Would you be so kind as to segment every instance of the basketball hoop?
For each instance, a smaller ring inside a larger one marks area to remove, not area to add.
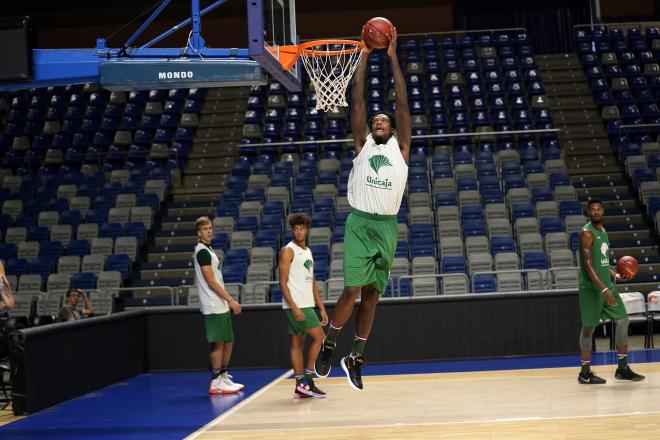
[[[280,61],[284,70],[292,68],[298,58],[302,59],[303,64],[317,95],[316,109],[326,111],[333,109],[339,106],[346,107],[348,104],[346,100],[346,91],[349,83],[361,58],[364,42],[351,40],[315,40],[292,46],[283,46],[279,48]]]

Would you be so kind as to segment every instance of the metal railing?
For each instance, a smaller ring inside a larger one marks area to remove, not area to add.
[[[449,139],[459,137],[478,137],[497,136],[523,134],[536,134],[559,133],[562,129],[552,128],[547,129],[518,130],[498,131],[487,131],[463,133],[432,134],[424,135],[415,135],[411,136],[411,140],[420,139]],[[297,145],[329,144],[330,143],[353,143],[354,139],[350,137],[348,138],[327,140],[297,141],[265,143],[240,144],[238,148],[245,147],[253,148],[256,147],[273,147]]]
[[[407,279],[411,280],[410,286],[411,290],[411,296],[414,296],[413,289],[413,284],[415,279],[426,279],[428,278],[439,279],[451,277],[462,277],[465,283],[466,289],[469,284],[469,279],[467,274],[463,273],[447,273],[445,274],[426,274],[408,275],[404,275],[398,278],[397,283],[397,290],[400,295],[401,287],[401,281]],[[437,289],[436,294],[437,296]]]
[[[175,288],[167,286],[154,286],[152,287],[122,287],[118,288],[110,287],[102,289],[103,291],[108,292],[112,294],[116,293],[118,297],[122,292],[144,292],[146,297],[153,296],[157,296],[161,297],[165,295],[151,294],[157,292],[166,292],[170,298],[170,305],[179,305],[178,297],[175,293]],[[185,286],[179,286],[180,288]]]
[[[472,273],[471,278],[471,291],[474,292],[475,290],[475,285],[476,277],[483,275],[488,275],[509,274],[514,274],[527,275],[525,280],[527,285],[529,285],[529,278],[528,274],[533,273],[538,274],[538,279],[547,289],[547,283],[546,276],[542,270],[536,269],[508,269],[510,270],[488,271],[480,271]],[[495,285],[495,292],[497,292],[497,289]],[[524,290],[525,286],[521,286]],[[521,281],[522,284],[522,278]]]

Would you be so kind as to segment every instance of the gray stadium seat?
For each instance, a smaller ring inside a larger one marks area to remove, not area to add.
[[[496,283],[496,287],[498,292],[519,292],[524,290],[523,288],[522,277],[520,273],[503,273],[497,274]]]
[[[98,254],[102,255],[106,257],[112,255],[114,246],[113,239],[108,237],[98,237],[91,240],[91,245],[90,254]]]
[[[248,231],[235,231],[231,233],[230,244],[230,248],[243,248],[252,249],[254,240],[252,232]]]
[[[262,188],[265,190],[269,187],[270,183],[270,179],[267,175],[261,174],[251,174],[248,178],[247,185],[249,189]]]
[[[502,236],[512,236],[512,228],[510,223],[507,219],[503,218],[496,218],[494,219],[488,220],[487,225],[488,233],[489,237]]]
[[[69,201],[69,206],[70,210],[76,210],[80,212],[82,216],[86,215],[91,205],[89,197],[85,196],[74,196]]]
[[[59,241],[65,247],[69,246],[69,241],[71,241],[72,234],[72,230],[71,225],[54,225],[50,230],[50,237],[51,241]]]
[[[103,291],[107,291],[111,289],[120,288],[122,280],[120,272],[116,271],[103,271],[98,274],[97,281],[97,289]]]
[[[112,313],[112,307],[113,297],[109,294],[102,291],[89,291],[89,298],[94,308],[94,315],[104,315]]]
[[[275,260],[275,252],[273,248],[269,247],[253,247],[250,252],[250,264],[265,264],[273,267]]]
[[[438,240],[442,239],[446,237],[452,237],[461,236],[461,227],[460,222],[456,221],[445,221],[447,222],[437,223],[437,230]]]
[[[464,243],[462,237],[446,237],[439,240],[439,249],[440,257],[443,258],[447,256],[464,256]]]
[[[24,227],[10,227],[6,229],[5,238],[5,243],[18,245],[26,240],[27,236],[27,229]]]
[[[433,213],[431,208],[427,206],[423,206],[421,207],[416,207],[410,208],[409,213],[409,224],[434,224]]]
[[[468,254],[468,270],[470,274],[477,272],[485,272],[493,270],[493,263],[491,254],[487,252],[476,252]]]
[[[133,237],[118,237],[115,241],[115,247],[114,254],[126,254],[133,262],[137,257],[138,251],[138,247],[137,238]]]
[[[327,227],[313,227],[309,229],[309,235],[308,240],[309,244],[318,244],[325,245],[329,247],[331,245],[332,235],[332,231]]]
[[[33,241],[25,242],[18,243],[17,250],[17,258],[25,259],[29,261],[39,256],[40,245],[39,242]]]
[[[62,185],[59,185],[57,189],[57,198],[64,198],[69,200],[74,197],[76,196],[77,192],[78,189],[76,185],[66,184]]]
[[[59,274],[74,274],[80,272],[80,256],[61,256],[58,261],[58,267],[57,269]]]
[[[341,167],[341,162],[337,159],[321,159],[318,163],[318,172],[339,172]]]
[[[537,233],[523,233],[518,236],[518,249],[521,255],[527,252],[543,252],[543,241],[541,235]]]
[[[477,253],[490,253],[489,242],[487,237],[483,236],[471,236],[466,238],[465,243],[465,250],[468,257],[472,254]]]
[[[524,217],[517,219],[514,225],[514,230],[516,237],[520,237],[521,234],[530,233],[538,233],[539,229],[538,220],[534,217]]]
[[[82,272],[91,272],[97,274],[105,269],[105,264],[106,256],[99,254],[92,254],[90,255],[86,255],[83,257],[81,269]]]
[[[230,234],[234,231],[235,221],[233,217],[226,216],[222,217],[215,217],[213,220],[213,233],[226,233]]]
[[[20,200],[4,200],[2,207],[2,215],[9,215],[15,221],[17,216],[22,213],[23,209],[23,202]]]
[[[18,295],[26,292],[37,292],[41,291],[42,280],[41,275],[35,274],[25,274],[20,277],[18,283]]]
[[[145,182],[144,193],[153,193],[157,195],[161,204],[165,198],[167,191],[167,183],[163,180],[157,179],[152,180],[148,180]]]
[[[552,217],[558,215],[558,208],[556,202],[552,201],[538,201],[535,206],[536,212],[536,217],[540,219],[543,217]]]
[[[331,258],[332,260],[337,259],[343,259],[343,247],[344,247],[343,243],[333,243],[331,247]]]
[[[63,304],[64,294],[57,292],[48,292],[39,296],[36,305],[36,311],[38,316],[49,316],[56,319]]]
[[[63,272],[59,272],[50,274],[47,281],[47,291],[50,293],[61,294],[65,294],[69,287],[71,278],[71,273]]]
[[[494,260],[494,268],[496,271],[507,270],[519,270],[519,258],[517,252],[500,252],[495,255]]]
[[[46,227],[50,230],[51,226],[58,224],[60,215],[57,211],[41,211],[38,216],[38,226],[42,226]]]
[[[552,233],[547,233],[544,238],[545,242],[545,249],[548,253],[554,250],[569,249],[569,238],[567,234],[563,232],[554,232]]]
[[[115,207],[110,209],[108,215],[108,223],[118,223],[122,225],[129,222],[130,218],[130,208],[119,208]]]
[[[450,205],[446,206],[439,206],[436,210],[436,220],[438,223],[446,221],[459,221],[460,217],[458,207],[454,205]]]
[[[134,208],[137,204],[137,195],[128,193],[130,194],[118,194],[115,201],[115,208]]]
[[[151,229],[153,221],[153,211],[151,207],[147,206],[136,206],[130,209],[130,222],[142,222],[148,232]]]
[[[410,193],[408,197],[408,208],[410,209],[416,207],[431,207],[432,205],[430,194],[426,192],[421,192],[417,193]]]
[[[83,223],[78,226],[77,235],[77,240],[87,240],[91,242],[94,238],[98,237],[98,232],[99,228],[97,223]]]
[[[263,206],[260,201],[243,201],[239,206],[239,216],[250,216],[261,217]]]

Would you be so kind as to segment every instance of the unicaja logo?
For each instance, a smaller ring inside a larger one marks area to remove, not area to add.
[[[307,259],[303,264],[304,267],[309,271],[311,271],[311,269],[313,266],[313,261],[309,259]]]
[[[370,158],[369,159],[369,163],[372,169],[378,174],[380,168],[384,166],[393,166],[387,157],[383,155],[375,155]]]
[[[192,79],[194,75],[192,71],[169,71],[165,72],[158,72],[158,79]]]

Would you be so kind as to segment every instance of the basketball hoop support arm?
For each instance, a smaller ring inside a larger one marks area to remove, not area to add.
[[[103,82],[100,66],[117,63],[128,65],[143,63],[172,62],[203,66],[207,70],[212,64],[219,65],[231,72],[226,85],[263,84],[265,80],[259,64],[250,59],[248,49],[225,48],[207,48],[201,33],[202,26],[201,17],[223,4],[228,0],[217,0],[200,11],[200,0],[191,0],[191,16],[172,27],[138,48],[130,47],[136,40],[171,2],[171,0],[163,0],[121,48],[107,48],[105,38],[97,38],[95,48],[87,49],[33,49],[33,80],[24,82],[0,83],[0,91],[13,90],[93,82]],[[153,45],[192,23],[192,29],[185,48],[152,48]],[[162,88],[172,88],[177,85],[163,83]],[[219,87],[221,80],[213,79],[209,84],[217,82]],[[152,88],[159,83],[155,82],[147,86]]]

